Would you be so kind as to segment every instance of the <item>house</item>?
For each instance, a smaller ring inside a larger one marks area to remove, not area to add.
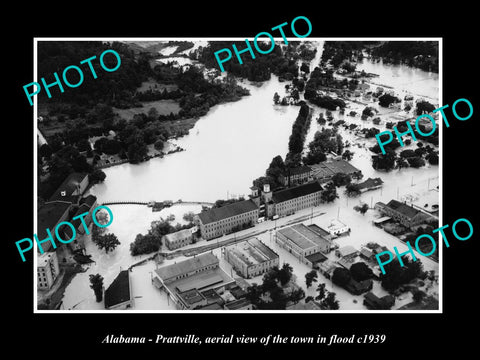
[[[337,219],[332,219],[330,224],[327,227],[327,228],[329,232],[333,237],[337,237],[347,233],[350,233],[351,229],[345,224],[339,220]]]
[[[57,255],[56,256],[56,252],[47,252],[37,256],[37,288],[43,290],[47,290],[51,288],[60,273]]]
[[[191,309],[208,304],[208,298],[202,293],[208,290],[213,289],[219,294],[235,285],[235,281],[222,270],[219,265],[219,259],[212,253],[205,253],[183,261],[158,268],[154,272],[154,277],[151,281],[158,287],[164,289],[176,305],[178,309]]]
[[[330,279],[333,275],[334,270],[338,267],[339,267],[336,263],[328,259],[324,261],[317,263],[315,268],[324,276],[328,279]]]
[[[373,178],[369,178],[362,183],[358,183],[357,185],[361,193],[368,191],[377,189],[383,186],[383,182],[381,178],[377,178],[371,179]]]
[[[350,245],[347,245],[335,250],[335,254],[337,257],[351,259],[355,258],[359,253],[357,249]]]
[[[375,260],[375,254],[372,250],[365,247],[362,247],[359,254],[362,258],[368,261]]]
[[[131,287],[130,275],[129,270],[122,270],[119,274],[105,291],[104,296],[104,300],[105,308],[111,310],[124,310],[133,307],[134,301],[132,294]]]
[[[195,216],[195,223],[199,226],[202,238],[208,240],[233,232],[237,229],[255,224],[259,217],[259,208],[255,202],[251,200],[246,200],[240,201],[217,208],[213,208],[202,212]]]
[[[70,174],[56,190],[53,194],[49,199],[48,202],[60,201],[64,201],[72,203],[77,203],[80,197],[84,192],[89,185],[88,174],[75,172]]]
[[[309,166],[299,166],[301,167],[289,168],[286,170],[286,174],[279,175],[279,182],[284,186],[289,186],[287,187],[299,185],[313,180],[313,169]]]
[[[228,263],[230,263],[234,269],[244,277],[249,278],[263,274],[272,268],[279,265],[279,255],[267,246],[257,238],[253,238],[228,246],[224,248],[224,256]]]
[[[393,306],[395,302],[395,298],[391,295],[387,295],[380,298],[371,292],[367,292],[369,293],[365,294],[363,304],[368,308],[372,310],[388,310]]]
[[[425,213],[412,206],[405,203],[400,202],[396,200],[392,199],[388,204],[378,203],[375,206],[381,213],[392,218],[396,221],[400,223],[404,226],[408,228],[430,221],[434,219],[431,215]]]
[[[305,263],[311,266],[312,260],[305,259],[306,256],[321,252],[326,253],[330,252],[332,244],[331,239],[322,236],[315,232],[305,225],[300,223],[289,227],[284,227],[276,232],[275,240],[277,244]]]
[[[191,228],[187,229],[184,229],[176,232],[164,235],[163,242],[169,250],[174,250],[190,244],[194,241],[194,234]],[[193,228],[196,229],[196,227]]]

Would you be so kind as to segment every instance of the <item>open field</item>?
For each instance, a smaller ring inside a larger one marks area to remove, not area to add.
[[[159,115],[168,115],[171,113],[177,114],[180,110],[180,107],[175,100],[156,100],[158,101],[143,102],[143,107],[136,107],[127,109],[123,109],[113,108],[114,113],[127,120],[130,120],[134,115],[138,114],[143,113],[147,114],[151,107],[155,108],[158,111]]]

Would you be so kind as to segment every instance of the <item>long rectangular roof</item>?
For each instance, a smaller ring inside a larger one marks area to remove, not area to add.
[[[305,184],[293,187],[283,190],[277,191],[272,193],[272,198],[275,203],[278,203],[290,200],[296,198],[311,194],[322,190],[322,187],[318,181],[314,181]]]
[[[417,215],[420,211],[416,209],[411,206],[407,205],[396,200],[392,199],[386,206],[408,217],[408,218],[412,218]]]
[[[252,239],[228,246],[225,250],[236,255],[245,265],[250,266],[260,264],[264,262],[276,259],[278,256],[275,252],[256,238],[252,238]]]
[[[321,236],[303,224],[297,224],[290,227],[283,228],[278,231],[279,232],[286,237],[291,241],[304,250],[314,247],[318,245],[330,244],[330,241]]]
[[[157,274],[162,280],[166,280],[180,275],[189,273],[206,266],[215,264],[219,262],[218,258],[214,254],[210,253],[206,253],[197,256],[193,258],[189,259],[173,264],[165,266],[155,270]]]
[[[213,208],[203,212],[199,213],[198,216],[203,224],[206,224],[219,221],[228,218],[245,213],[258,209],[257,205],[251,200],[244,200],[223,206],[219,208]]]

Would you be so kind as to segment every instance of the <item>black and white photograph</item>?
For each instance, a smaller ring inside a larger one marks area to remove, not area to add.
[[[80,84],[70,88],[42,80],[36,106],[37,134],[37,227],[39,240],[48,238],[47,229],[66,242],[54,248],[49,241],[37,248],[37,310],[144,311],[212,310],[235,311],[368,311],[372,310],[439,311],[441,282],[438,240],[440,198],[441,120],[439,115],[441,51],[441,39],[344,39],[276,38],[273,43],[266,36],[253,39],[148,39],[58,40],[36,39],[38,74],[52,74],[57,68],[65,84]],[[431,234],[436,241],[415,241],[421,234]],[[90,59],[91,73],[84,59]]]
[[[474,351],[475,333],[466,326],[475,320],[476,259],[478,255],[478,221],[475,160],[478,152],[478,73],[476,69],[475,14],[470,5],[376,2],[362,3],[277,3],[262,11],[259,3],[189,3],[67,4],[29,4],[21,11],[8,11],[11,22],[4,22],[4,118],[2,170],[6,200],[3,220],[6,267],[3,303],[7,350],[35,349],[35,355],[125,358],[144,356],[211,357],[297,357],[392,356],[431,357],[448,351]]]

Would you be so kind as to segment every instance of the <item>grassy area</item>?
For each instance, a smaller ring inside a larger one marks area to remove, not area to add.
[[[150,90],[150,89],[155,90],[162,91],[165,89],[169,92],[176,90],[179,87],[175,84],[163,84],[159,83],[152,79],[150,79],[147,81],[142,82],[141,86],[136,90],[139,92],[144,92]]]
[[[156,100],[158,101],[145,102],[141,103],[144,105],[141,107],[136,107],[128,109],[123,109],[113,108],[114,113],[127,120],[130,120],[136,114],[144,113],[147,114],[149,110],[153,107],[157,110],[159,115],[168,115],[171,113],[177,114],[181,109],[178,103],[174,100]]]

